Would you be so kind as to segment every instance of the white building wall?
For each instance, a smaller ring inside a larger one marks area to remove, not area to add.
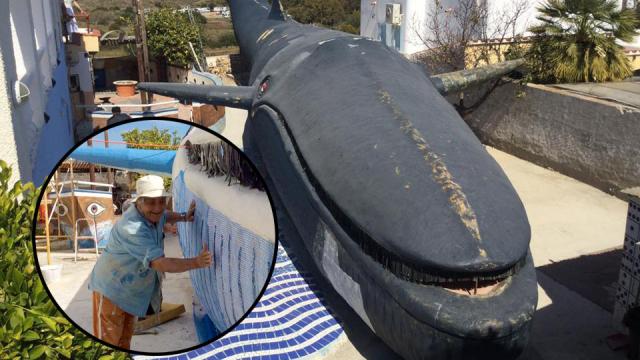
[[[64,51],[61,39],[62,37],[61,11],[61,6],[56,1],[46,0],[39,0],[43,3],[47,32],[46,36],[47,40],[49,53],[50,67],[53,71],[57,66],[57,54]]]
[[[25,160],[28,156],[24,148],[18,148],[15,136],[19,124],[16,123],[18,119],[15,114],[12,99],[13,93],[11,89],[14,80],[12,79],[15,72],[15,63],[13,53],[11,28],[7,26],[0,26],[0,112],[2,115],[0,118],[0,148],[1,159],[5,161],[13,169],[11,183],[21,178],[25,174],[31,174],[32,168],[31,163]],[[0,23],[8,24],[10,21],[9,2],[5,1],[0,1]]]
[[[489,17],[487,24],[487,30],[489,37],[496,32],[496,27],[501,25],[504,21],[500,21],[499,18],[501,14],[514,14],[516,6],[520,6],[524,9],[520,15],[519,15],[514,27],[514,33],[517,35],[532,35],[526,30],[537,23],[536,17],[538,13],[536,9],[546,1],[544,0],[488,0],[487,4]],[[520,2],[524,2],[519,5],[516,5]],[[512,37],[511,33],[508,37]]]
[[[361,24],[360,35],[384,42],[388,46],[395,48],[405,55],[410,55],[425,50],[426,46],[421,38],[428,38],[429,30],[426,25],[430,15],[433,11],[435,0],[361,0]],[[505,23],[503,16],[512,17],[517,7],[521,7],[522,11],[514,25],[504,36],[509,38],[515,35],[532,35],[526,30],[537,23],[537,8],[543,4],[546,0],[477,0],[485,1],[488,7],[487,36],[502,38],[503,34],[501,29]],[[400,4],[402,9],[402,25],[398,28],[393,29],[391,25],[385,25],[385,13],[386,5],[393,3]],[[440,0],[443,9],[454,8],[459,4],[459,0]],[[640,35],[634,42],[620,44],[629,47],[640,47]],[[390,33],[396,36],[390,38]]]
[[[45,89],[49,89],[52,84],[51,71],[54,67],[55,63],[52,63],[50,56],[55,56],[55,51],[52,55],[49,50],[52,46],[48,45],[53,43],[48,36],[47,22],[47,18],[45,14],[45,5],[42,0],[36,0],[31,3],[32,7],[31,7],[34,24],[41,24],[45,31],[38,31],[34,32],[37,56],[40,68],[41,82]],[[49,24],[48,28],[51,28],[51,24]]]
[[[384,36],[381,32],[385,22],[385,13],[386,5],[394,3],[401,4],[403,16],[400,32],[401,44],[395,47],[403,54],[410,55],[427,49],[422,39],[429,39],[429,28],[428,23],[430,15],[434,10],[435,1],[415,0],[361,0],[361,35],[377,40],[384,41]],[[489,12],[488,27],[488,35],[496,32],[497,27],[503,24],[499,19],[504,13],[512,13],[517,2],[526,1],[526,8],[515,25],[515,34],[524,34],[527,28],[534,23],[537,12],[535,8],[545,0],[486,0]],[[457,7],[459,0],[439,0],[440,4],[444,10]],[[513,34],[510,32],[509,37]]]
[[[405,51],[402,53],[409,55],[419,52],[424,51],[426,48],[425,42],[427,38],[427,24],[428,16],[431,12],[430,6],[433,6],[433,1],[408,1],[405,19],[403,19],[403,26],[406,27],[406,33],[408,34],[405,39]]]
[[[25,181],[33,181],[40,184],[63,154],[73,145],[73,135],[67,74],[61,28],[60,5],[58,0],[0,0],[0,22],[11,26],[0,27],[0,110],[3,114],[0,120],[0,158],[13,166],[15,175]],[[25,84],[31,94],[20,103],[15,100],[14,87],[17,81]]]
[[[60,0],[30,0],[34,3],[41,3],[44,14],[44,22],[41,26],[35,25],[36,31],[43,31],[46,35],[46,45],[42,53],[43,59],[48,59],[48,66],[44,72],[43,78],[52,78],[50,85],[46,90],[46,101],[45,112],[48,120],[44,125],[38,140],[36,149],[37,159],[32,173],[33,181],[38,184],[46,178],[53,169],[56,164],[64,155],[75,144],[71,103],[69,88],[69,74],[66,62],[65,46],[62,41],[63,32],[61,19],[62,9]],[[91,72],[87,74],[91,79]]]
[[[428,16],[432,11],[430,7],[433,6],[433,1],[417,0],[361,0],[361,24],[360,35],[384,42],[389,46],[396,48],[398,51],[406,55],[410,55],[425,50],[426,46],[421,38],[427,38],[428,32],[427,24]],[[402,22],[398,28],[386,23],[386,8],[387,4],[401,4]],[[453,6],[456,2],[456,0],[440,0],[444,7]]]
[[[89,53],[82,51],[78,51],[73,53],[75,57],[72,64],[70,64],[69,69],[70,74],[74,75],[78,75],[79,85],[80,91],[85,92],[92,92],[94,89],[94,84],[92,64],[91,59]]]
[[[523,36],[532,35],[532,34],[526,30],[531,26],[535,25],[538,21],[536,17],[538,13],[537,8],[542,6],[547,1],[543,0],[526,0],[526,9],[518,19],[515,26],[515,33]],[[491,15],[488,24],[489,35],[500,22],[496,21],[496,17],[506,11],[513,13],[514,7],[514,2],[523,1],[525,0],[488,0],[489,14],[494,16],[492,20]],[[630,43],[619,42],[620,45],[627,47],[635,47],[640,48],[640,36],[638,36]],[[622,2],[618,0],[618,6],[622,7]]]
[[[21,146],[29,146],[28,155],[31,165],[36,163],[36,141],[44,124],[45,102],[45,94],[43,86],[39,59],[35,42],[33,21],[30,1],[10,0],[10,21],[12,32],[12,40],[15,57],[16,71],[14,81],[19,81],[25,84],[30,92],[30,96],[20,104],[14,103],[16,114],[20,120],[21,131],[16,136],[17,143]]]
[[[401,5],[401,13],[405,13],[408,0],[379,0],[375,1],[367,0],[361,0],[361,35],[367,37],[383,42],[388,46],[396,49],[401,52],[404,52],[405,45],[404,40],[406,35],[405,32],[406,26],[397,27],[390,24],[386,24],[386,5],[395,3]],[[403,25],[405,20],[403,16]]]

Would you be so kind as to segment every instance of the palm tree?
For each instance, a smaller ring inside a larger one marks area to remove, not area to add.
[[[547,0],[538,10],[540,14],[536,17],[541,23],[528,29],[536,35],[530,53],[533,70],[539,69],[541,73],[537,77],[544,81],[559,82],[580,82],[616,80],[624,79],[632,74],[630,64],[617,40],[631,42],[638,33],[636,29],[638,21],[633,10],[627,9],[619,9],[615,0]]]

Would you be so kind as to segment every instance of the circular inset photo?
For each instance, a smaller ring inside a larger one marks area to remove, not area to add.
[[[50,295],[62,313],[83,331],[104,343],[129,352],[151,355],[164,355],[187,351],[219,338],[241,321],[253,308],[264,291],[272,273],[277,252],[275,219],[269,195],[256,168],[239,149],[209,129],[186,122],[164,119],[150,119],[124,122],[97,133],[68,153],[45,182],[34,222],[34,243],[39,271]]]

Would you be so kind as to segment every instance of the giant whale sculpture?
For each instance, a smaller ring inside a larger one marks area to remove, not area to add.
[[[398,354],[411,359],[514,359],[521,353],[528,339],[537,300],[536,277],[529,249],[530,229],[523,205],[505,174],[442,95],[508,72],[520,62],[495,65],[486,69],[432,76],[383,44],[350,34],[300,24],[284,16],[278,0],[271,6],[260,0],[230,0],[232,19],[240,50],[251,66],[250,87],[213,87],[181,84],[141,83],[139,89],[171,96],[250,110],[243,138],[245,150],[264,173],[281,215],[290,219],[320,272],[367,325]],[[279,234],[286,244],[287,233]]]

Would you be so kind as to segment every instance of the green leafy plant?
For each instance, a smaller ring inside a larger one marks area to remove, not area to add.
[[[114,351],[110,348],[90,339],[61,315],[48,296],[34,266],[34,256],[31,245],[31,225],[39,192],[31,183],[23,184],[19,181],[11,185],[11,169],[4,161],[0,160],[0,359],[74,358],[79,359],[128,359],[126,354]]]
[[[536,35],[528,56],[530,66],[535,82],[580,82],[620,80],[630,76],[632,72],[629,61],[615,40],[631,42],[638,33],[635,28],[638,22],[632,9],[619,9],[615,0],[548,0],[537,10],[541,13],[537,18],[541,23],[528,29]]]
[[[191,42],[196,50],[199,43],[199,36],[200,30],[198,26],[190,21],[187,14],[168,8],[162,8],[149,12],[146,17],[146,30],[149,49],[153,56],[170,64],[184,67],[193,62],[193,56],[190,47],[189,42]]]
[[[143,130],[135,129],[121,133],[121,137],[127,144],[128,148],[160,150],[174,150],[178,149],[181,139],[176,130],[171,133],[166,129],[159,130],[155,125],[152,128]],[[166,177],[164,180],[165,189],[171,189],[171,178]],[[131,180],[136,180],[142,175],[138,174]]]
[[[126,142],[128,148],[145,149],[177,149],[180,143],[181,138],[175,130],[171,133],[166,129],[160,130],[158,127],[154,126],[152,128],[143,130],[135,128],[129,131],[123,132],[121,134],[122,139]]]

